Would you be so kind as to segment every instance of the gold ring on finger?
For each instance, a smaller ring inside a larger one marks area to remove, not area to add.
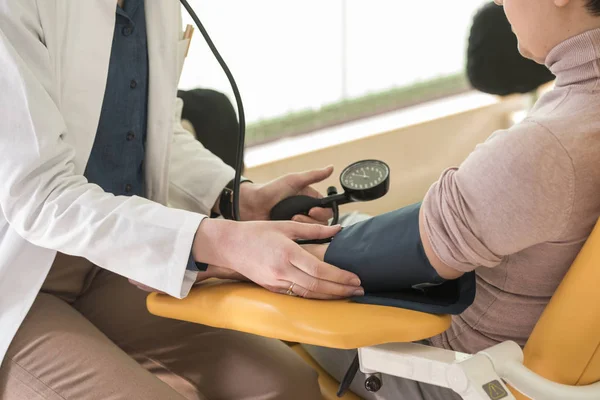
[[[296,295],[293,291],[294,288],[296,284],[292,282],[286,293],[288,295],[292,296],[296,296]]]

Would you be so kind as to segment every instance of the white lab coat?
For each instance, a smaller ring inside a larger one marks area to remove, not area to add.
[[[116,0],[0,0],[0,356],[2,360],[11,341],[37,295],[57,252],[81,256],[106,269],[177,297],[186,296],[195,276],[186,267],[195,231],[223,188],[233,176],[234,171],[201,146],[179,123],[181,100],[176,101],[176,90],[187,46],[183,38],[180,4],[178,0],[146,0],[146,6],[150,75],[146,171],[147,199],[112,195],[87,182],[83,175],[96,134],[106,82],[115,22]]]

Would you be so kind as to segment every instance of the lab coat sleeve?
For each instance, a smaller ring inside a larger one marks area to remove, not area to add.
[[[177,297],[185,296],[193,283],[196,274],[185,271],[195,233],[204,216],[186,211],[171,209],[143,198],[117,196],[104,192],[99,186],[88,183],[84,176],[75,172],[75,150],[63,140],[66,135],[76,134],[67,130],[58,105],[57,94],[58,80],[54,74],[52,61],[43,41],[43,32],[38,19],[35,2],[30,0],[0,1],[0,111],[0,208],[12,228],[25,239],[37,246],[51,249],[67,254],[81,256],[106,269]]]
[[[209,214],[216,200],[227,183],[234,178],[235,171],[203,146],[189,131],[185,130],[181,123],[181,116],[183,105],[183,101],[177,97],[174,118],[174,134],[171,151],[169,197],[169,204],[175,207],[205,214]],[[236,146],[236,143],[231,143],[231,146]]]

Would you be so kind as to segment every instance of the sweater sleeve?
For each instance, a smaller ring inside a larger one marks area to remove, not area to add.
[[[475,149],[460,167],[446,170],[441,177],[429,190],[424,200],[423,211],[425,230],[435,253],[446,265],[459,271],[468,272],[482,266],[491,268],[500,264],[505,257],[540,243],[555,240],[564,230],[571,215],[574,187],[574,171],[571,158],[557,138],[545,128],[532,121],[525,121],[508,130],[496,132],[492,137]]]

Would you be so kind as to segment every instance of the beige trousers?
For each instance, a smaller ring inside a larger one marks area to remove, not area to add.
[[[87,260],[59,255],[41,291],[13,341],[0,370],[0,399],[5,400],[138,400],[202,399],[263,400],[271,399],[310,400],[321,398],[316,373],[282,342],[251,335],[156,317],[149,314],[145,306],[146,293],[129,284],[126,279],[91,265]]]

